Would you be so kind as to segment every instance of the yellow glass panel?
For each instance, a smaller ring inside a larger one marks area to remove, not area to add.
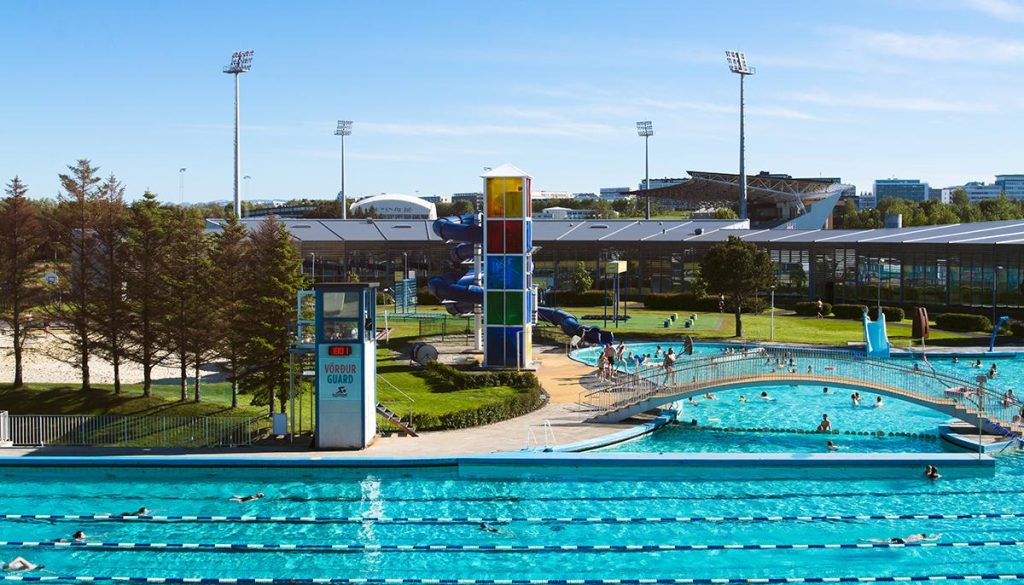
[[[488,178],[486,181],[486,215],[490,218],[500,218],[505,216],[505,178]]]
[[[505,178],[505,217],[512,218],[523,218],[523,201],[525,195],[523,191],[523,178]]]

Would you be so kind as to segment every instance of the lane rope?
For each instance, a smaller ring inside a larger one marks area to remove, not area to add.
[[[147,515],[143,516],[110,514],[0,514],[0,520],[31,521],[115,521],[138,522],[188,522],[317,523],[361,524],[365,523],[398,524],[449,524],[566,523],[595,524],[728,522],[837,521],[1002,519],[1015,519],[1024,518],[1024,513],[975,513],[971,514],[874,514],[822,515],[736,516],[625,517],[519,517],[507,516],[428,517],[332,516],[186,515]]]
[[[53,575],[0,575],[1,581],[30,582],[60,582],[166,583],[210,585],[259,585],[281,583],[296,583],[306,585],[686,585],[804,583],[922,582],[937,581],[1024,580],[1024,573],[977,573],[973,574],[950,574],[895,576],[782,577],[746,578],[673,578],[651,579],[451,579],[429,578],[356,578],[340,577],[306,578],[247,577],[239,578],[177,577],[89,576]]]
[[[683,551],[758,550],[806,550],[932,548],[1014,547],[1024,546],[1023,540],[1001,540],[996,541],[936,542],[923,541],[915,542],[870,542],[823,544],[716,544],[596,545],[582,544],[550,545],[484,544],[295,544],[269,543],[174,543],[116,542],[4,541],[0,541],[0,547],[74,549],[123,550],[191,550],[214,551],[296,551],[319,552],[573,552],[650,552]]]

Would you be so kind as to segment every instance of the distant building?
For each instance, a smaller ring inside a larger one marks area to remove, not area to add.
[[[435,204],[443,202],[442,196],[438,195],[426,195],[422,196],[419,196],[419,198],[425,201]]]
[[[1024,175],[1020,174],[1007,174],[1005,175],[996,175],[994,184],[986,184],[979,182],[969,182],[963,187],[972,202],[997,197],[1004,192],[1008,198],[1017,200],[1024,199]]]
[[[307,213],[316,210],[316,205],[310,204],[302,205],[276,205],[269,207],[250,208],[244,211],[243,215],[246,217],[266,217],[272,215],[278,218],[300,218],[305,217]]]
[[[874,182],[874,193],[876,200],[876,204],[887,198],[900,198],[920,202],[928,200],[930,188],[928,184],[916,179],[881,179]]]
[[[578,192],[573,194],[574,199],[595,199],[599,196],[595,193],[591,192]]]
[[[546,208],[534,215],[534,219],[541,220],[582,220],[592,218],[594,214],[594,209],[574,209],[556,206]]]
[[[574,199],[573,193],[566,191],[547,191],[540,190],[531,192],[531,198],[533,201],[544,200]]]
[[[425,219],[432,220],[437,219],[436,205],[419,197],[399,194],[383,194],[358,200],[350,206],[350,213],[364,212],[376,219]]]
[[[857,206],[859,210],[872,209],[876,207],[876,199],[874,194],[869,192],[861,193],[857,199]]]
[[[465,192],[463,193],[454,193],[451,198],[451,202],[464,201],[468,201],[473,204],[474,208],[478,209],[483,196],[482,192]]]
[[[615,201],[632,198],[634,195],[628,187],[608,187],[600,189],[599,197],[604,200],[611,201]]]
[[[690,179],[686,178],[672,178],[667,177],[663,178],[650,179],[649,189],[654,189],[679,185],[685,183]],[[647,188],[645,180],[640,180],[638,189],[641,190]]]

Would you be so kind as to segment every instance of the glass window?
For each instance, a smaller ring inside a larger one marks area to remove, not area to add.
[[[324,333],[325,340],[347,340],[358,339],[359,335],[359,322],[354,320],[352,321],[326,321],[323,323]]]
[[[323,318],[328,319],[342,318],[349,319],[357,319],[359,316],[359,302],[361,294],[359,291],[348,291],[342,292],[325,292],[323,295]]]

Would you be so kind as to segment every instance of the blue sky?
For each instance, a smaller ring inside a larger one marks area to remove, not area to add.
[[[1,4],[0,66],[5,82],[0,95],[0,177],[23,176],[35,196],[54,196],[63,167],[82,157],[119,176],[133,198],[149,188],[170,202],[178,199],[178,169],[186,166],[186,200],[229,198],[232,186],[232,82],[221,70],[235,49],[256,49],[253,70],[242,78],[243,174],[250,175],[249,197],[332,196],[339,188],[339,143],[332,131],[338,118],[356,121],[347,144],[347,187],[351,196],[389,192],[428,194],[478,190],[482,167],[511,162],[533,174],[537,189],[594,191],[603,186],[635,185],[643,176],[643,146],[634,121],[652,119],[651,176],[679,176],[689,169],[736,172],[738,79],[727,71],[723,50],[742,49],[758,71],[747,83],[748,170],[842,177],[866,192],[875,178],[910,177],[945,186],[1023,170],[1019,121],[1023,109],[1024,3],[1005,0],[779,1],[273,2],[44,2],[7,0]]]

